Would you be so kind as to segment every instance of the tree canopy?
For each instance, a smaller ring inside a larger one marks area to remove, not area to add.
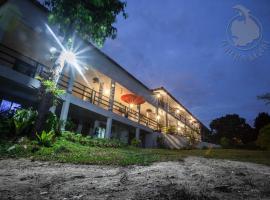
[[[236,114],[230,114],[213,120],[210,124],[211,132],[212,130],[212,135],[215,137],[216,141],[220,141],[221,138],[224,137],[228,138],[231,141],[241,140],[243,143],[247,143],[253,141],[254,139],[254,130],[249,126],[251,125],[247,124],[245,119],[240,117]]]
[[[269,124],[270,124],[270,115],[268,113],[262,112],[263,113],[259,113],[257,117],[255,118],[254,122],[254,126],[257,131],[258,131],[265,126]]]
[[[94,42],[97,46],[102,46],[107,38],[115,38],[117,34],[117,29],[113,25],[116,21],[117,15],[122,14],[125,19],[127,17],[127,13],[125,12],[126,2],[122,2],[121,0],[45,0],[45,4],[50,8],[51,12],[49,16],[49,21],[51,24],[55,24],[59,25],[60,31],[68,37],[75,32],[83,39]]]

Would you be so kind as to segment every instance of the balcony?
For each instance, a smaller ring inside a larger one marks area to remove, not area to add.
[[[76,81],[75,80],[72,89],[72,94],[78,98],[102,108],[106,110],[112,111],[114,113],[148,127],[153,130],[157,130],[159,124],[154,120],[126,106],[121,103],[110,98]],[[16,71],[33,78],[37,76],[47,76],[49,71],[49,67],[38,62],[29,57],[26,56],[4,45],[0,44],[0,63]],[[63,89],[67,89],[70,78],[66,75],[62,74],[60,79],[58,83],[59,87]]]

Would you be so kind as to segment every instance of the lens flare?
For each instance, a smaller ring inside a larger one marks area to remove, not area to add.
[[[66,49],[59,39],[50,27],[46,24],[45,25],[49,32],[55,40],[60,47],[61,48],[61,52],[60,54],[57,62],[61,65],[61,68],[59,74],[61,74],[64,66],[66,62],[67,63],[71,65],[71,66],[75,68],[80,75],[87,84],[88,86],[89,84],[89,83],[83,73],[82,68],[84,68],[85,70],[85,64],[82,63],[82,61],[78,60],[80,58],[80,54],[90,50],[91,48],[88,47],[81,50],[79,50],[79,47],[76,47],[76,52],[71,50],[74,48],[68,49]],[[72,45],[73,47],[73,44]],[[82,64],[82,67],[81,66]]]

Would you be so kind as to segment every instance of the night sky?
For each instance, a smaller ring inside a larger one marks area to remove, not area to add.
[[[206,125],[213,119],[229,113],[236,113],[245,118],[251,124],[258,113],[264,111],[268,112],[270,108],[262,101],[257,100],[256,96],[270,91],[270,47],[261,56],[251,61],[242,61],[236,60],[230,55],[226,54],[222,42],[228,40],[226,30],[231,19],[239,14],[233,7],[240,4],[248,8],[261,24],[262,41],[270,42],[270,0],[255,1],[247,0],[238,1],[228,0],[148,0],[128,0],[126,10],[129,16],[127,20],[119,17],[117,24],[118,36],[115,40],[107,40],[102,50],[150,88],[162,86],[166,88]],[[240,54],[248,54],[248,51],[236,51]]]

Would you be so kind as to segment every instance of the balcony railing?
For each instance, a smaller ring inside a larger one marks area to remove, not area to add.
[[[75,81],[73,85],[72,90],[73,95],[78,97],[85,101],[86,101],[103,108],[103,109],[110,110],[117,114],[144,125],[154,130],[156,130],[158,126],[156,121],[138,113],[137,111],[130,109],[126,106],[117,101],[113,101],[108,97],[76,81]],[[48,75],[49,67],[40,63],[33,59],[22,54],[17,51],[10,48],[0,43],[0,63],[4,64],[4,65],[9,67],[16,71],[33,78],[37,76],[44,76]],[[63,89],[67,89],[69,80],[69,77],[63,74],[59,80],[58,85]]]
[[[157,121],[146,116],[136,111],[131,109],[124,105],[119,102],[112,100],[108,97],[76,81],[75,80],[72,90],[73,95],[77,96],[83,100],[89,102],[102,108],[106,110],[110,110],[115,113],[146,126],[154,130],[160,130],[160,125],[158,125]],[[0,63],[13,69],[14,70],[33,78],[37,76],[47,76],[50,69],[51,68],[29,57],[24,55],[19,52],[8,47],[0,43]],[[186,125],[190,127],[195,129],[195,127],[186,120],[186,118],[181,115],[177,115],[169,106],[169,113]],[[69,77],[63,74],[59,80],[58,85],[65,90],[68,86]]]

